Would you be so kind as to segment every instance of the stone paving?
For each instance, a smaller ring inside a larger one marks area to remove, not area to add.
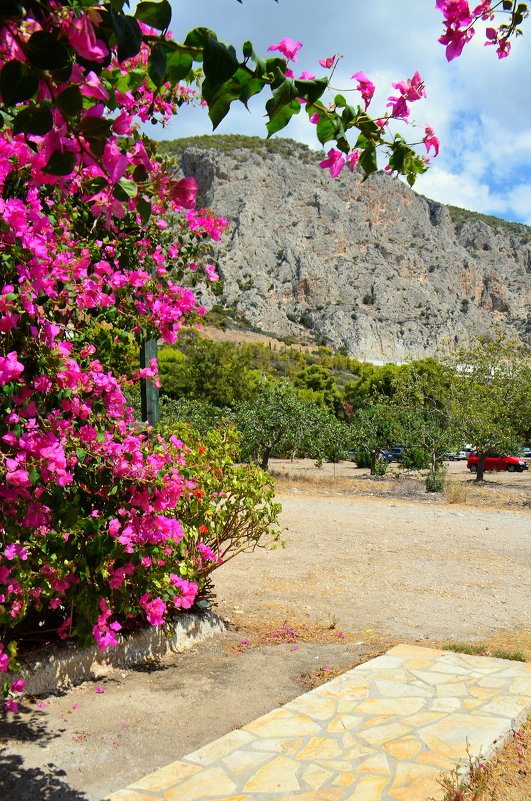
[[[454,769],[457,764],[468,764],[468,755],[489,759],[531,711],[531,664],[405,645],[399,645],[310,692],[164,767],[109,796],[110,801],[332,801],[426,801],[444,796],[439,781],[442,772]]]

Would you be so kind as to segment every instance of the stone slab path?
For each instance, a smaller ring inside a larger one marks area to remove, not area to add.
[[[381,656],[363,664],[180,759],[112,794],[109,801],[328,801],[425,801],[442,798],[444,793],[439,783],[441,772],[453,770],[458,763],[468,764],[468,755],[489,759],[531,711],[531,664],[399,644]]]

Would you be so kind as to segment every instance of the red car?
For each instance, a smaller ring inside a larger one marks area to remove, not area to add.
[[[529,468],[527,460],[523,458],[511,456],[504,454],[490,454],[486,456],[484,469],[485,471],[494,470],[513,472],[521,472]],[[467,462],[467,468],[473,473],[477,473],[478,453],[474,451],[469,454]]]

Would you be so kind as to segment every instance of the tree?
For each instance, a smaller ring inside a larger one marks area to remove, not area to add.
[[[298,392],[288,385],[278,383],[273,386],[265,386],[253,402],[241,402],[235,410],[234,420],[241,435],[242,459],[258,462],[264,470],[268,468],[270,457],[277,455],[288,455],[314,458],[318,461],[337,455],[340,443],[345,441],[347,427],[323,409],[301,398]]]
[[[516,448],[523,440],[531,411],[531,360],[528,348],[520,343],[509,341],[497,332],[492,339],[478,337],[469,344],[454,351],[448,361],[451,378],[450,412],[453,424],[461,433],[462,439],[473,443],[478,453],[476,481],[483,481],[485,459],[488,454]]]
[[[377,402],[359,409],[352,416],[350,428],[350,440],[352,447],[368,452],[370,457],[370,467],[371,475],[376,475],[376,464],[380,449],[402,440],[403,432],[399,410],[393,404]]]
[[[332,373],[324,367],[319,365],[312,365],[304,368],[293,377],[293,384],[297,389],[301,391],[302,396],[320,405],[331,413],[339,416],[343,410],[343,400]]]

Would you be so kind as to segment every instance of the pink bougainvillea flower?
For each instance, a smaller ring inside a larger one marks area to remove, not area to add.
[[[426,125],[425,131],[425,135],[422,140],[426,146],[426,151],[429,153],[431,146],[434,150],[435,156],[437,156],[439,152],[439,145],[440,147],[439,139],[436,137],[432,128]]]
[[[366,75],[363,71],[359,71],[350,77],[351,79],[359,81],[356,90],[360,91],[365,104],[365,109],[367,109],[373,97],[375,90],[375,86]]]
[[[328,151],[328,158],[320,162],[319,166],[324,169],[329,168],[332,179],[335,178],[340,174],[346,163],[346,158],[341,152],[333,148]]]
[[[198,190],[198,186],[194,177],[186,177],[175,183],[175,184],[171,191],[171,199],[179,206],[186,209],[191,209],[195,208],[196,198]]]
[[[5,706],[6,710],[15,714],[19,712],[19,710],[18,703],[16,702],[11,699],[6,699],[5,702]]]
[[[69,43],[72,47],[81,57],[91,61],[98,62],[103,61],[108,54],[108,50],[103,41],[97,39],[93,26],[87,15],[83,15],[80,17],[74,17],[65,31]]]
[[[24,369],[24,365],[18,361],[18,355],[16,351],[12,351],[5,356],[0,357],[0,384],[5,384],[19,377]]]
[[[297,54],[303,44],[299,41],[295,42],[293,39],[286,37],[281,40],[278,44],[269,46],[267,51],[272,51],[279,50],[288,60],[297,61]]]
[[[22,692],[27,685],[27,684],[23,679],[19,679],[17,680],[12,682],[10,686],[11,691],[16,692]]]
[[[333,66],[335,59],[335,53],[333,56],[322,59],[319,59],[318,63],[324,68],[327,69],[331,68]]]
[[[308,71],[303,71],[299,77],[298,80],[311,80],[315,79],[316,75]]]
[[[95,689],[95,693],[97,694],[101,694],[105,692],[105,689],[102,687],[98,687]]]
[[[350,171],[353,172],[360,159],[360,153],[356,150],[349,154],[346,158]]]
[[[74,710],[78,708],[78,704],[73,704],[71,707],[72,710]]]
[[[318,123],[320,119],[320,115],[317,113],[313,113],[310,117],[309,119],[310,123],[315,124],[317,124]]]

